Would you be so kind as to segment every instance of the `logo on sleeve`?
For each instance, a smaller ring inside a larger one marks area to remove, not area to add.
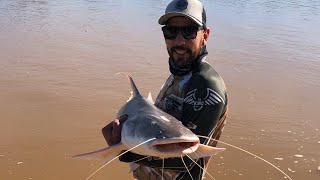
[[[225,103],[222,97],[217,93],[211,89],[209,88],[207,88],[207,94],[205,98],[204,99],[198,98],[196,97],[196,93],[197,89],[195,89],[187,93],[185,99],[184,97],[184,102],[188,104],[193,105],[194,111],[200,111],[204,106],[213,105],[220,103]]]

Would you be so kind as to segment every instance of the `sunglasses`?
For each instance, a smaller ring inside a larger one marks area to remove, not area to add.
[[[198,36],[197,35],[198,30],[201,30],[205,28],[202,26],[184,26],[180,27],[170,26],[163,26],[162,28],[163,34],[165,39],[170,39],[172,40],[176,38],[179,32],[181,32],[182,36],[187,40],[194,39]]]

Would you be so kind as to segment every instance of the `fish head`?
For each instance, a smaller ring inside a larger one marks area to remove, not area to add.
[[[182,123],[172,116],[164,112],[160,112],[156,113],[150,113],[152,114],[138,113],[130,118],[124,123],[122,131],[122,137],[121,141],[129,148],[131,148],[138,144],[143,142],[148,141],[148,142],[132,150],[134,153],[150,156],[156,156],[162,158],[174,157],[178,157],[195,152],[198,147],[200,143],[199,139],[192,131],[185,127]],[[151,139],[154,140],[147,141]]]

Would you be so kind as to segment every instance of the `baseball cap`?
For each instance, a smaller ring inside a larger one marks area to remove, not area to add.
[[[198,0],[174,0],[170,3],[169,3],[165,11],[164,15],[160,17],[158,21],[160,25],[165,25],[168,20],[173,17],[179,16],[183,16],[191,19],[199,25],[202,26],[206,27],[206,14],[202,3]]]

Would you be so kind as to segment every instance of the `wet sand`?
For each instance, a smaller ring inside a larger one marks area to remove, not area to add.
[[[76,1],[68,2],[56,0],[52,1],[11,1],[5,0],[0,2],[0,178],[12,180],[25,179],[84,179],[101,166],[103,162],[76,160],[70,159],[72,155],[100,148],[106,145],[101,134],[101,128],[114,119],[118,109],[128,99],[130,89],[125,77],[113,75],[118,72],[130,72],[142,94],[147,95],[150,90],[155,97],[169,74],[166,50],[157,20],[164,10],[168,1]],[[225,130],[221,140],[241,147],[264,158],[277,166],[295,180],[302,179],[314,180],[319,179],[320,173],[317,169],[320,164],[320,123],[317,111],[320,104],[320,39],[319,35],[320,3],[315,1],[283,2],[259,1],[209,1],[205,1],[209,27],[212,29],[208,47],[209,55],[208,60],[222,76],[228,88],[230,100],[230,112]],[[228,150],[214,157],[207,171],[217,179],[284,179],[283,175],[269,165],[247,154],[220,144]],[[95,175],[92,179],[132,179],[126,164],[115,161]]]

